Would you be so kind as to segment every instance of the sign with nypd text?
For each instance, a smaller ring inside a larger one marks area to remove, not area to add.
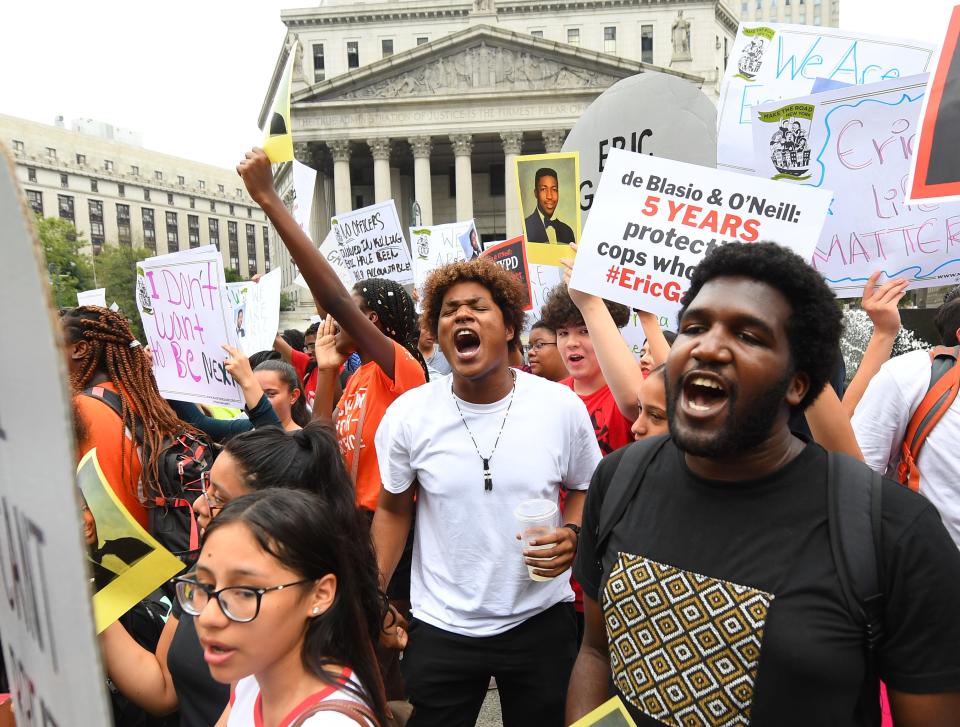
[[[726,243],[772,241],[791,249],[809,261],[820,234],[832,196],[827,190],[795,187],[775,182],[615,149],[610,154],[599,185],[593,211],[584,229],[570,285],[575,289],[660,315],[672,315],[679,307],[679,303],[700,260],[715,248]]]

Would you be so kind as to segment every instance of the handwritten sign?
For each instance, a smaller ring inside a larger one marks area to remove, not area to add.
[[[911,289],[960,283],[960,203],[907,205],[907,181],[927,78],[926,74],[863,86],[851,87],[754,107],[754,164],[757,174],[789,182],[795,188],[829,188],[835,196],[811,261],[840,297],[861,296],[864,283],[872,272],[882,269],[888,277],[908,277]]]
[[[417,289],[421,289],[430,273],[437,268],[450,263],[466,259],[466,251],[461,241],[461,237],[465,232],[469,236],[470,229],[475,229],[473,220],[466,222],[461,222],[441,225],[414,227],[410,228],[410,235],[412,250],[414,284]]]
[[[524,293],[524,311],[531,310],[533,306],[524,237],[522,235],[486,248],[480,257],[487,257],[500,266],[515,276],[520,283]]]
[[[106,307],[105,292],[105,287],[86,291],[81,291],[77,293],[78,303],[79,306],[93,306]]]
[[[809,94],[817,78],[859,85],[897,78],[927,71],[931,62],[934,46],[921,42],[884,38],[821,27],[780,24],[742,23],[734,42],[723,81],[718,109],[718,134],[717,167],[749,174],[754,172],[750,108],[755,105]]]
[[[14,701],[17,725],[108,725],[112,723],[94,632],[88,573],[84,561],[78,501],[74,482],[75,456],[72,427],[72,409],[65,384],[68,380],[59,326],[52,304],[43,257],[22,192],[16,185],[13,163],[0,146],[0,219],[4,220],[5,264],[14,272],[0,288],[0,306],[17,314],[5,316],[0,324],[0,338],[30,351],[28,367],[17,356],[0,357],[0,600],[0,629],[5,667]]]
[[[732,242],[773,241],[790,248],[808,260],[813,253],[832,194],[820,189],[793,188],[778,183],[613,149],[601,180],[595,205],[580,244],[570,285],[576,289],[660,315],[674,314],[698,262],[717,246]]]
[[[370,278],[387,278],[401,284],[412,283],[414,279],[409,251],[404,239],[393,199],[332,218],[331,223],[335,240],[341,251],[344,264],[358,281]]]
[[[225,368],[222,344],[237,345],[236,323],[232,316],[224,282],[222,258],[213,245],[183,254],[177,253],[144,260],[137,264],[136,296],[144,331],[153,352],[154,372],[160,392],[166,398],[236,407],[243,407],[242,393]]]
[[[248,356],[260,351],[271,350],[279,325],[279,314],[282,271],[278,268],[261,277],[258,283],[249,282],[227,283],[227,300],[241,350]]]

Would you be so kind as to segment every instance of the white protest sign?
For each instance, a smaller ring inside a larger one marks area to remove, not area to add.
[[[881,269],[888,278],[907,277],[912,289],[960,283],[960,203],[906,205],[907,182],[927,78],[923,75],[827,92],[754,107],[755,166],[759,176],[784,180],[797,188],[825,188],[833,191],[834,199],[811,260],[840,298],[860,296],[869,274]]]
[[[247,282],[227,283],[227,299],[240,348],[247,357],[257,352],[271,349],[279,326],[279,314],[282,271],[278,268],[260,277],[259,283]]]
[[[350,269],[344,264],[342,252],[331,230],[319,248],[319,252],[327,261],[334,270],[344,287],[350,291],[357,281]],[[293,283],[308,290],[309,286],[299,271],[293,281]]]
[[[554,287],[562,284],[563,269],[557,266],[532,263],[528,263],[532,308],[525,320],[524,333],[528,335],[534,323],[539,320],[542,308]]]
[[[106,307],[105,287],[86,291],[81,291],[77,292],[78,306],[93,306]]]
[[[68,379],[58,321],[52,307],[43,254],[35,236],[25,200],[16,185],[13,165],[5,153],[0,151],[0,219],[4,220],[5,263],[11,274],[0,288],[0,306],[17,314],[4,316],[0,328],[0,339],[29,353],[29,366],[15,356],[0,357],[0,547],[3,596],[0,600],[0,629],[5,666],[14,701],[17,724],[24,726],[108,725],[112,723],[94,631],[89,578],[81,529],[81,512],[75,484],[75,459],[72,409],[65,384]]]
[[[312,237],[310,230],[310,220],[312,211],[314,191],[317,172],[312,168],[294,159],[292,160],[293,196],[291,214],[308,237]]]
[[[610,150],[616,148],[711,167],[715,165],[717,151],[716,106],[693,82],[665,73],[645,72],[619,81],[605,91],[587,108],[568,135],[563,145],[562,152],[579,152],[581,223],[585,223],[594,200],[598,183]]]
[[[205,252],[192,251],[143,260],[137,264],[137,281],[136,298],[144,330],[153,354],[154,372],[161,395],[167,398],[235,407],[243,407],[243,395],[224,366],[225,353],[221,344],[237,346],[238,341],[225,286],[222,259],[214,246],[208,246]]]
[[[343,263],[358,281],[376,277],[389,279],[401,284],[413,283],[413,273],[409,251],[402,232],[393,199],[331,218],[332,229],[336,243],[341,249]]]
[[[410,236],[413,253],[413,264],[414,284],[417,289],[421,289],[430,273],[437,268],[450,263],[466,259],[462,237],[466,234],[469,246],[469,235],[474,223],[470,221],[431,226],[410,227]]]
[[[595,201],[595,210],[583,232],[570,287],[660,315],[674,314],[698,262],[715,247],[729,242],[775,241],[809,260],[820,233],[832,195],[827,191],[790,186],[741,175],[613,149],[608,160]]]
[[[718,108],[718,136],[717,167],[752,174],[753,155],[750,108],[754,105],[809,94],[817,78],[859,85],[925,72],[931,63],[934,48],[928,43],[878,37],[831,28],[782,24],[742,23],[731,51],[723,80]]]

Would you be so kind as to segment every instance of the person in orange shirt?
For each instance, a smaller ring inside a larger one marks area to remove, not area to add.
[[[161,453],[163,440],[191,428],[180,421],[158,390],[148,355],[134,336],[125,318],[118,313],[98,306],[83,306],[66,311],[60,318],[75,410],[82,424],[78,430],[82,436],[77,445],[77,460],[96,447],[99,462],[104,475],[119,500],[144,529],[148,529],[148,513],[143,501],[157,490],[158,466],[157,459]],[[98,387],[119,395],[122,405],[122,417],[118,417],[108,404],[82,392]],[[134,438],[138,422],[142,425],[145,449],[153,455],[142,463]]]

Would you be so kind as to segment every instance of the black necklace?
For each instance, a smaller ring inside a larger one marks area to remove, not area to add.
[[[492,491],[493,484],[490,468],[490,462],[496,450],[512,405],[516,386],[516,374],[513,369],[509,369],[513,379],[509,402],[496,439],[490,454],[485,457],[481,454],[475,438],[466,422],[451,384],[451,396],[460,415],[461,420],[471,439],[474,445],[475,449],[483,464],[484,484],[485,491]]]

